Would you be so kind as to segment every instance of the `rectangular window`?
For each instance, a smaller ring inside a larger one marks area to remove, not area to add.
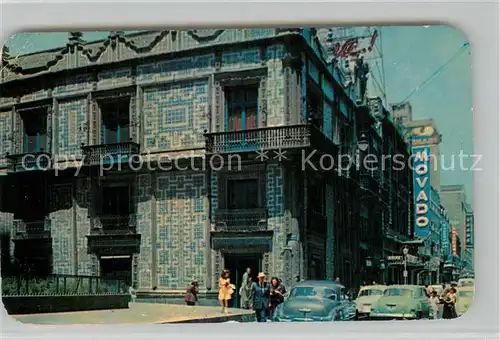
[[[102,121],[101,136],[101,144],[109,144],[129,142],[130,140],[130,98],[127,97],[126,99],[122,98],[109,102],[103,103],[100,105]]]
[[[226,128],[230,131],[239,131],[259,128],[258,127],[258,89],[255,85],[251,87],[231,87],[226,90],[226,103],[227,119]]]
[[[312,124],[316,126],[318,129],[323,130],[323,99],[322,94],[319,88],[312,82],[308,82],[307,97],[307,107],[309,116],[312,120]]]
[[[38,108],[36,109],[29,110],[21,113],[21,118],[23,122],[24,132],[23,149],[25,153],[32,153],[41,152],[42,150],[46,151],[47,141],[47,108]]]
[[[102,202],[101,211],[103,215],[116,216],[127,216],[130,214],[129,195],[129,186],[120,186],[114,187],[102,187]]]
[[[259,208],[259,181],[256,179],[239,179],[235,180],[227,180],[227,205],[228,209],[254,209]]]

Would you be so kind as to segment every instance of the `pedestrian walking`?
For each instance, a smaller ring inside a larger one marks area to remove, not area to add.
[[[136,302],[136,298],[137,298],[135,289],[131,286],[129,286],[129,294],[131,298],[131,302],[134,303]]]
[[[439,306],[440,300],[438,295],[436,291],[432,291],[429,300],[429,318],[432,319],[438,319],[439,315]]]
[[[278,305],[282,303],[284,300],[284,295],[286,294],[286,290],[284,285],[282,283],[277,277],[273,277],[271,280],[270,291],[270,295],[269,310],[268,314],[270,319],[273,320],[274,313]]]
[[[221,275],[219,279],[219,293],[218,297],[221,307],[221,312],[224,313],[228,313],[228,301],[231,300],[233,290],[231,286],[229,276],[230,274],[228,270],[224,270]]]
[[[340,284],[340,279],[338,276],[335,281],[336,284]]]
[[[427,284],[425,285],[424,285],[427,298],[430,298],[431,296],[431,292],[432,288]]]
[[[252,299],[252,307],[255,312],[257,322],[267,322],[267,310],[269,306],[270,296],[270,286],[265,280],[265,275],[262,271],[258,275],[258,282],[252,284],[251,301]]]
[[[188,306],[194,306],[198,300],[198,292],[199,294],[198,284],[197,280],[193,280],[193,281],[187,288],[185,296],[185,301]]]
[[[250,309],[251,300],[252,280],[251,273],[251,269],[252,268],[248,267],[242,277],[242,281],[241,286],[239,291],[240,297],[240,307],[243,309]]]
[[[455,310],[456,298],[456,289],[453,287],[451,287],[445,297],[443,301],[444,306],[443,307],[443,319],[452,319],[457,317],[456,308]]]

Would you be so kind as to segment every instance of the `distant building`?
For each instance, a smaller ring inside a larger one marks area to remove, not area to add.
[[[392,111],[392,117],[394,121],[395,122],[399,122],[405,126],[409,124],[413,119],[412,108],[411,104],[409,102],[405,102],[405,103],[394,104],[390,104]]]
[[[467,247],[467,227],[466,229],[468,210],[468,204],[465,189],[463,185],[442,185],[440,195],[442,204],[445,208],[447,210],[450,221],[450,227],[456,229],[457,236],[458,236],[462,243],[461,251],[465,250]],[[473,236],[469,238],[469,244],[473,243]],[[470,227],[473,228],[473,219]],[[457,255],[462,256],[462,252]]]

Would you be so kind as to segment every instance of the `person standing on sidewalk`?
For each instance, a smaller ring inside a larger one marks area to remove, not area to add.
[[[286,290],[285,287],[277,277],[273,277],[271,280],[270,291],[269,315],[269,319],[273,320],[274,311],[278,305],[284,302],[284,295],[286,294]]]
[[[258,275],[258,282],[252,284],[252,290],[251,295],[252,299],[252,309],[255,311],[257,322],[267,322],[267,313],[269,305],[270,299],[269,301],[270,291],[270,286],[265,280],[265,275],[262,271]]]
[[[250,302],[252,286],[251,269],[252,268],[248,267],[242,277],[242,281],[241,286],[239,291],[240,297],[240,305],[242,309],[249,309],[250,307]]]
[[[218,298],[220,302],[222,313],[228,313],[228,301],[231,300],[232,290],[232,288],[230,284],[229,276],[229,272],[228,270],[224,270],[221,275],[219,279],[219,293]]]
[[[429,318],[432,319],[438,319],[439,317],[439,309],[440,299],[436,291],[432,291],[430,295],[431,295],[429,299]]]
[[[198,293],[199,293],[197,280],[194,280],[188,287],[185,296],[185,301],[188,306],[194,306],[196,303],[198,299]]]

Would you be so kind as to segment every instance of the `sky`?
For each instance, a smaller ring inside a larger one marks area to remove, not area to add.
[[[460,169],[459,156],[462,149],[463,155],[473,155],[472,95],[471,48],[466,49],[424,87],[420,86],[426,81],[461,49],[467,38],[458,30],[445,26],[396,26],[380,28],[380,41],[384,68],[387,103],[397,103],[402,101],[417,88],[419,88],[409,99],[413,109],[413,119],[433,118],[442,137],[441,152],[445,167],[450,168],[454,159],[455,170],[441,170],[441,185],[461,184],[465,186],[469,203],[473,204],[473,171]],[[56,33],[30,33],[18,34],[10,38],[5,45],[9,46],[11,58],[20,53],[28,53],[66,45],[68,32],[58,32]],[[88,41],[106,38],[109,32],[85,32],[83,38]],[[468,170],[473,163],[470,158],[463,163]]]

